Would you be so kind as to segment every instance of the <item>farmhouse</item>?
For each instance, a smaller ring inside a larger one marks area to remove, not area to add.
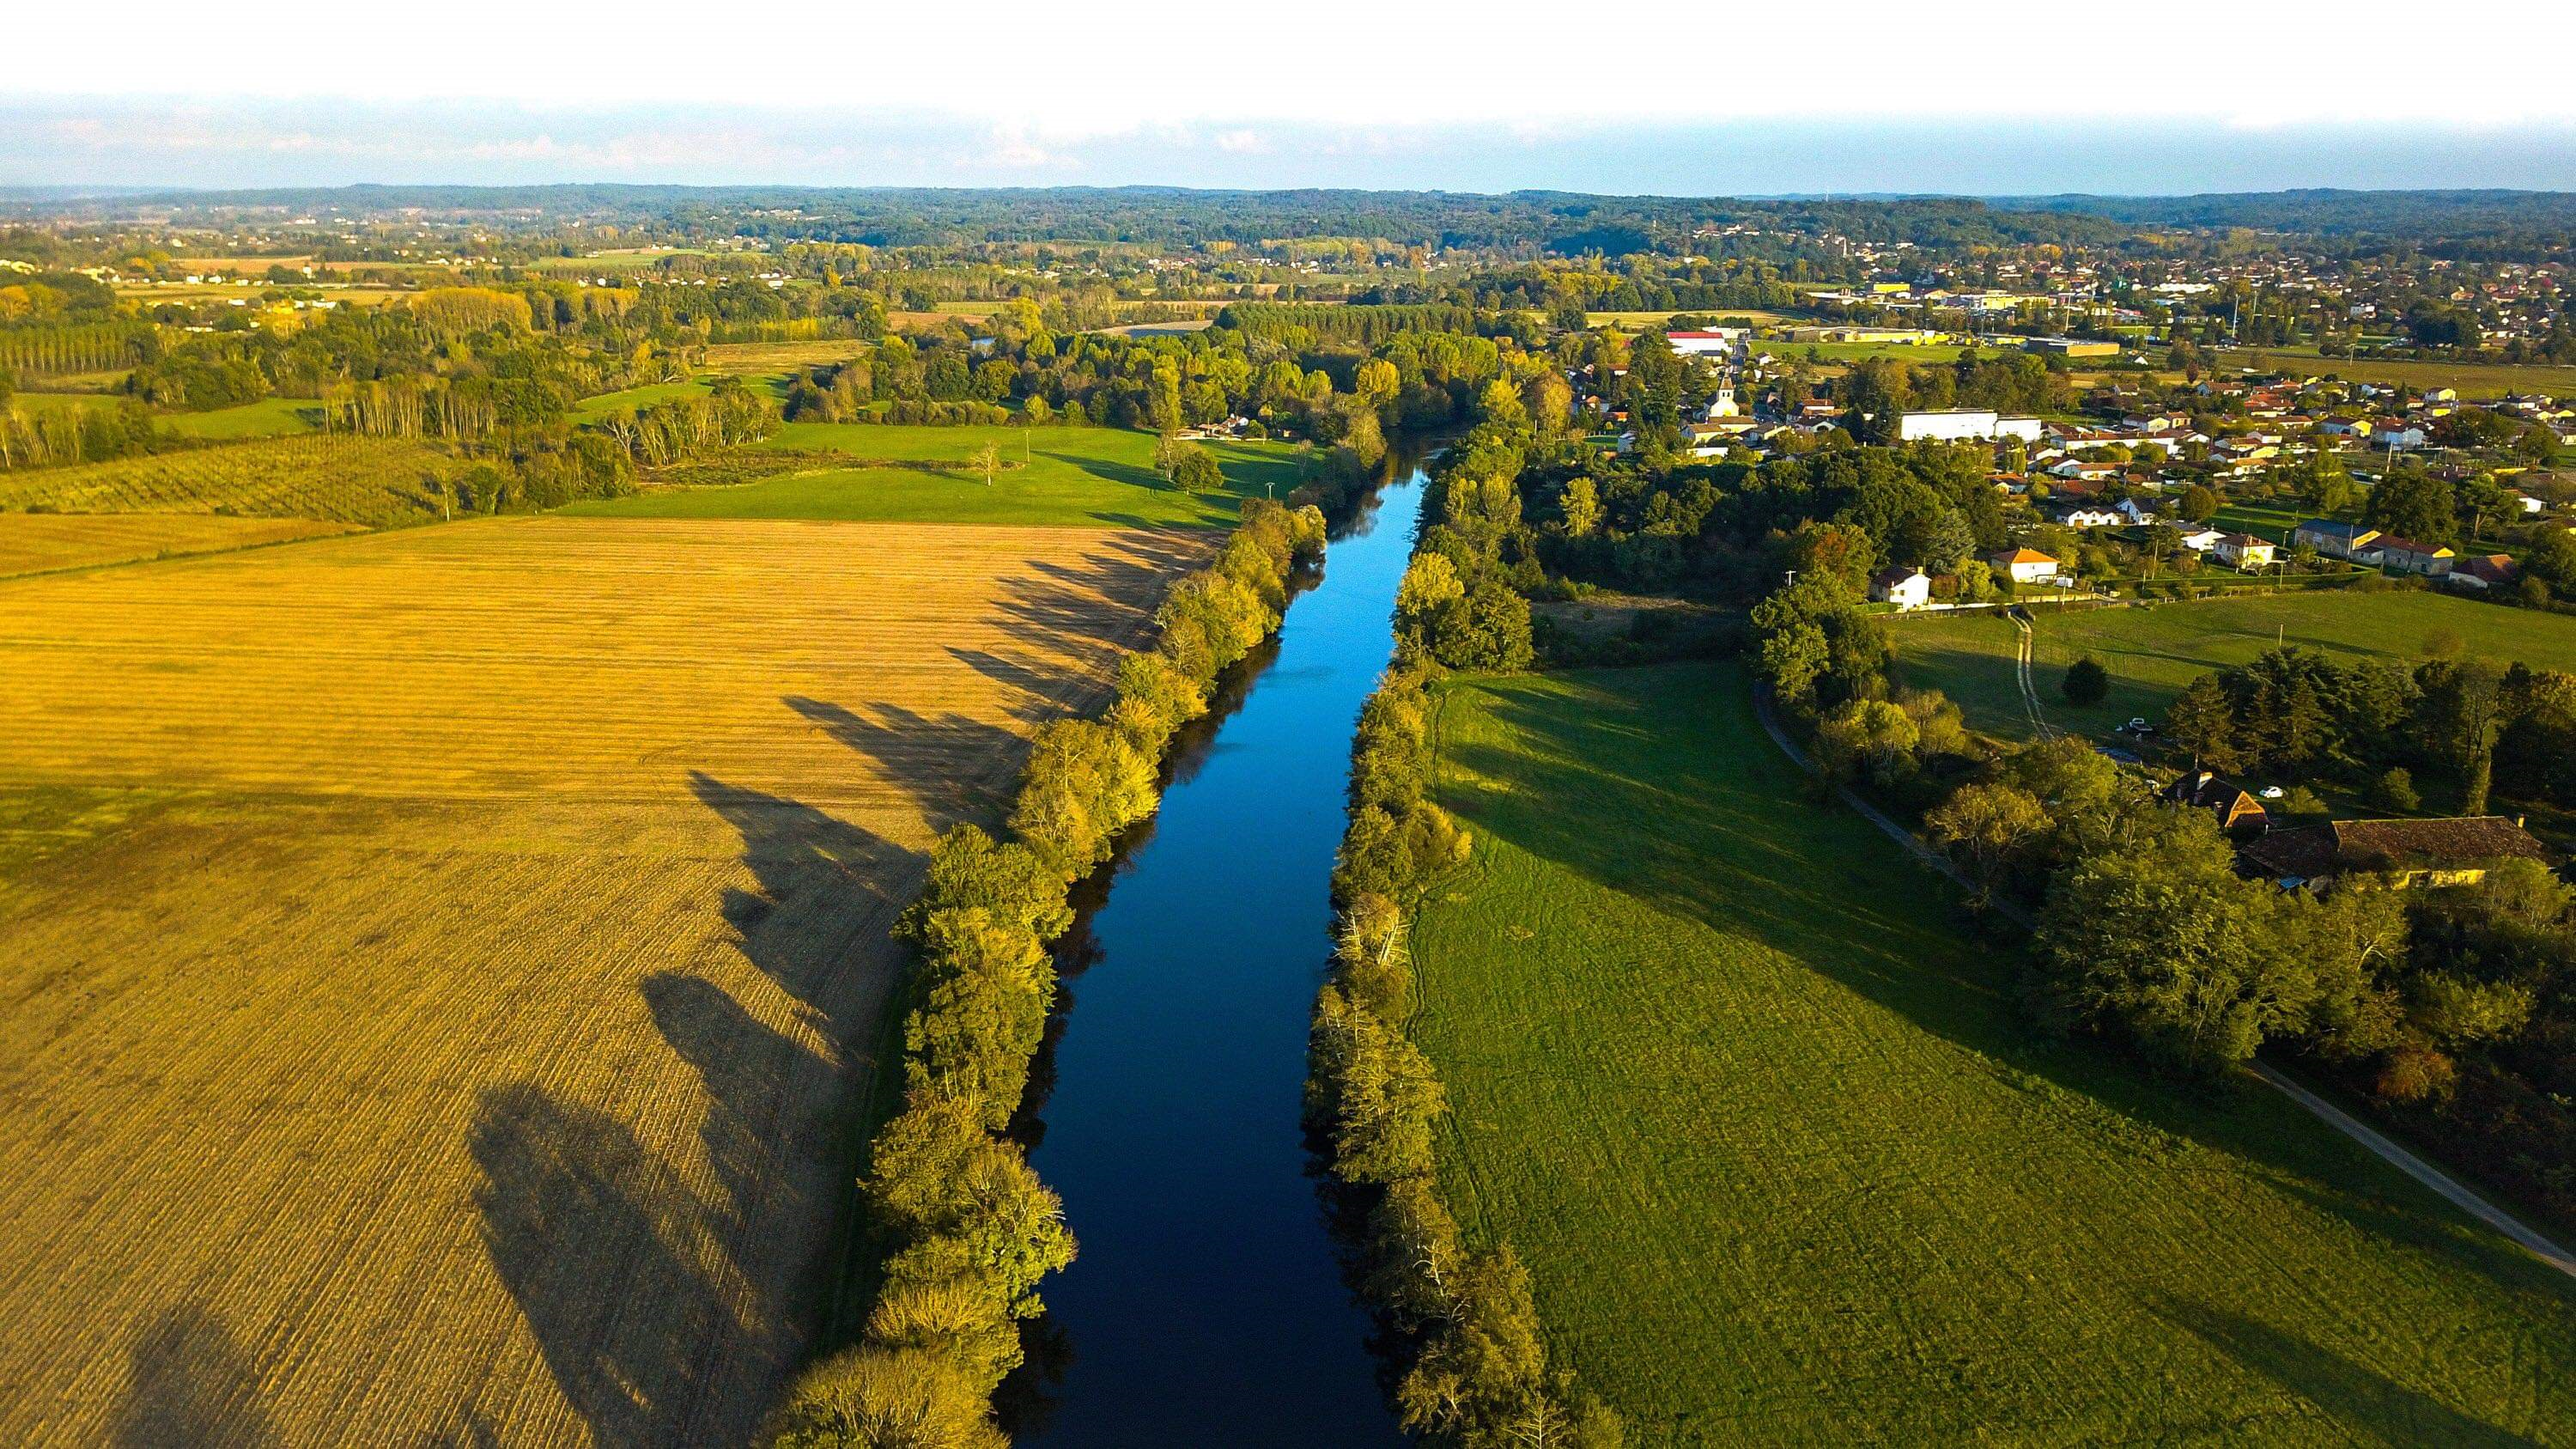
[[[1988,559],[1989,566],[1997,574],[2007,577],[2016,584],[2039,582],[2055,577],[2061,568],[2058,560],[2042,552],[2025,547],[1990,555]]]
[[[2238,845],[2238,869],[2247,875],[2276,882],[2284,888],[2322,888],[2345,874],[2364,873],[2393,888],[2474,883],[2498,862],[2511,859],[2547,860],[2547,853],[2518,820],[2495,816],[2437,819],[2357,820],[2269,833]]]
[[[2445,546],[2422,543],[2399,537],[2381,535],[2368,545],[2355,550],[2352,556],[2355,562],[2392,571],[2434,577],[2444,576],[2451,572],[2456,556],[2453,550]]]
[[[2472,591],[2482,591],[2511,584],[2519,575],[2519,566],[2509,554],[2492,554],[2461,559],[2445,577],[2451,586]]]
[[[2113,526],[2123,522],[2123,516],[2115,510],[2079,500],[2071,500],[2054,506],[2051,513],[2053,520],[2066,527],[2082,529]]]
[[[2299,522],[2291,533],[2292,545],[2309,547],[2326,556],[2343,559],[2353,559],[2359,551],[2381,538],[2380,533],[2357,524],[2325,519],[2312,519]]]
[[[1930,600],[1930,579],[1918,569],[1899,569],[1884,570],[1872,576],[1869,596],[1875,601],[1892,603],[1901,611],[1923,607]]]
[[[2206,770],[2187,771],[2159,792],[2159,798],[2167,802],[2212,811],[2222,830],[2232,829],[2241,825],[2259,827],[2269,823],[2265,808],[2249,791]]]
[[[2250,534],[2232,533],[2220,536],[2216,542],[2215,553],[2221,562],[2242,571],[2270,567],[2275,560],[2276,546],[2271,542]]]
[[[1978,441],[2009,437],[2035,442],[2041,436],[2042,424],[2038,418],[2003,416],[1992,410],[1960,409],[1906,412],[1899,418],[1899,441]]]

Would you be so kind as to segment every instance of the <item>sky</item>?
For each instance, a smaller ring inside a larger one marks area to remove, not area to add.
[[[2399,5],[2169,1],[2150,7],[1988,2],[1743,7],[1655,0],[1595,8],[1492,3],[1474,8],[1314,0],[1278,7],[1086,3],[797,7],[588,3],[311,8],[242,0],[214,9],[131,0],[109,13],[48,4],[11,23],[11,49],[80,63],[12,67],[0,100],[0,185],[219,187],[387,182],[639,181],[829,185],[1041,185],[1334,186],[1671,194],[2173,192],[2315,186],[2576,188],[2576,92],[2557,71],[2576,44],[2576,5]]]

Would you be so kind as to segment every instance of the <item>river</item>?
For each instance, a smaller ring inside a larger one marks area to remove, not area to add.
[[[1032,1332],[1032,1363],[1003,1392],[1005,1420],[1021,1442],[1049,1446],[1400,1444],[1367,1345],[1372,1323],[1344,1286],[1299,1125],[1307,1025],[1329,951],[1329,875],[1343,826],[1348,754],[1357,713],[1391,655],[1390,616],[1420,506],[1422,475],[1408,470],[1329,542],[1322,581],[1293,600],[1277,642],[1178,753],[1157,816],[1108,871],[1105,895],[1068,937],[1067,1008],[1039,1083],[1032,1165],[1063,1198],[1080,1256],[1041,1290],[1050,1311]]]

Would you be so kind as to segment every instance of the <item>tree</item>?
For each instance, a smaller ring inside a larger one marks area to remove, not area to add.
[[[2168,709],[2163,726],[2165,741],[2187,753],[2200,767],[2216,770],[2237,769],[2240,759],[2236,720],[2232,703],[2215,673],[2195,677]]]
[[[2087,707],[2101,703],[2107,695],[2109,680],[2106,668],[2098,659],[2088,654],[2079,658],[2069,666],[2061,683],[2061,693],[2069,704]]]
[[[2049,831],[2051,821],[2048,809],[2037,797],[2008,784],[1971,784],[1954,791],[1949,798],[1925,816],[1924,823],[1931,840],[1972,872],[1977,884],[1980,904],[1990,899],[2003,869],[2013,856]]]
[[[2316,991],[2315,978],[2280,941],[2270,887],[2236,876],[2233,850],[2206,811],[2159,808],[2143,838],[2086,856],[2060,874],[2050,891],[2035,944],[2036,997],[2058,1020],[2116,1026],[2158,1063],[2184,1073],[2210,1075],[2248,1060],[2269,1033],[2303,1028]]]
[[[1401,389],[1401,378],[1395,364],[1380,358],[1372,358],[1360,363],[1354,374],[1353,395],[1373,408],[1395,400]]]
[[[2507,721],[2503,671],[2487,660],[2473,659],[2437,660],[2418,669],[2426,738],[2457,765],[2462,775],[2462,814],[2484,814],[2491,786],[2494,749],[2498,733]]]
[[[989,440],[972,455],[971,464],[975,472],[980,475],[988,488],[993,485],[1001,464],[998,446]]]
[[[2420,798],[2414,786],[2410,772],[2402,767],[2391,766],[2374,780],[2369,793],[2370,803],[2374,808],[2396,814],[2408,814],[2420,808]]]
[[[1574,538],[1588,537],[1598,524],[1601,510],[1596,486],[1591,478],[1579,476],[1566,482],[1560,498],[1560,508],[1567,536]]]
[[[1832,777],[1847,778],[1863,767],[1881,782],[1910,772],[1921,731],[1912,718],[1900,706],[1881,700],[1853,699],[1843,704],[1819,723],[1816,742],[1820,761]]]
[[[2205,485],[2195,483],[2186,488],[2179,499],[2177,510],[2184,519],[2194,523],[2204,522],[2216,514],[2222,506],[2222,501],[2217,493]]]
[[[1213,454],[1203,447],[1187,446],[1176,458],[1171,475],[1174,486],[1185,494],[1203,495],[1220,491],[1224,484],[1222,470]]]
[[[878,1446],[902,1446],[906,1449],[1007,1449],[1009,1439],[990,1422],[988,1397],[966,1372],[936,1354],[917,1349],[892,1351],[865,1344],[824,1361],[798,1379],[773,1424],[769,1441],[774,1449],[874,1449]]]
[[[2458,513],[2451,484],[2417,470],[2407,468],[2380,482],[2371,491],[2364,507],[2364,521],[2382,532],[2422,542],[2449,543],[2458,538]]]

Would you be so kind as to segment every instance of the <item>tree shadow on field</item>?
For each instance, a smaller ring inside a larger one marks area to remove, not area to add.
[[[687,1418],[711,1366],[733,1355],[752,1331],[727,1305],[730,1270],[710,1234],[703,1206],[687,1185],[616,1120],[525,1083],[486,1090],[468,1136],[468,1150],[482,1177],[474,1195],[489,1260],[521,1312],[558,1386],[601,1446],[685,1443]]]
[[[1152,467],[1112,460],[1090,455],[1065,451],[1049,451],[1034,454],[1103,480],[1156,491],[1172,491],[1172,485]]]
[[[1015,769],[1026,742],[1006,728],[952,711],[935,719],[891,703],[866,706],[868,714],[804,696],[786,696],[782,702],[826,731],[833,739],[865,756],[888,781],[904,792],[935,832],[993,807],[1006,769]],[[701,797],[744,831],[747,859],[764,845],[787,839],[803,824],[854,829],[799,803],[737,790],[693,773],[691,782]],[[782,812],[807,816],[785,829],[765,817]]]
[[[2153,1307],[2157,1315],[2328,1415],[2348,1442],[2404,1446],[2422,1444],[2473,1446],[2477,1449],[2537,1449],[2540,1441],[2471,1416],[2360,1363],[2261,1322],[2215,1306],[2170,1299]]]
[[[259,1400],[260,1374],[224,1322],[202,1306],[189,1302],[163,1312],[128,1348],[131,1382],[117,1413],[109,1441],[118,1449],[194,1449],[205,1446],[263,1446],[277,1442],[276,1431]]]
[[[641,992],[664,1039],[699,1075],[709,1104],[699,1134],[734,1229],[774,1214],[800,1219],[807,1210],[804,1178],[798,1173],[777,1170],[779,1155],[805,1136],[790,1086],[819,1064],[810,1050],[756,1019],[720,987],[699,976],[660,971],[642,983]]]
[[[1132,646],[1148,624],[1152,609],[1190,551],[1186,540],[1154,534],[1122,540],[1075,561],[1034,560],[1025,571],[1002,579],[996,608],[1011,624],[1010,632],[1041,647],[1079,654]]]

